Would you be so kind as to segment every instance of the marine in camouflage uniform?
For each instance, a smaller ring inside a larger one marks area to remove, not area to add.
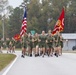
[[[25,33],[21,40],[22,52],[21,58],[22,56],[24,59],[25,55],[25,54],[27,46],[27,37],[28,39],[27,33]]]
[[[9,47],[10,49],[9,43],[10,45],[10,39],[8,38],[7,37],[5,42],[6,44],[7,53],[11,51],[10,50]]]
[[[43,54],[42,57],[44,57],[46,46],[46,38],[47,38],[45,34],[45,31],[42,31],[42,33],[39,37],[39,46]]]
[[[12,36],[11,44],[12,42],[12,52],[14,52],[15,54],[15,49],[16,41]]]
[[[63,47],[63,38],[61,34],[60,39],[60,45],[62,49]]]
[[[38,56],[39,56],[39,41],[38,43],[39,38],[38,33],[36,33],[33,38],[33,49],[35,57]]]
[[[51,33],[50,32],[47,36],[47,38],[46,42],[48,47],[47,52],[48,50],[48,56],[50,56],[50,52],[52,57],[53,53],[53,48],[52,50],[53,46],[53,38]]]
[[[62,51],[63,45],[63,38],[61,34],[60,35],[60,39],[59,43],[60,41],[59,45],[60,43],[59,51],[59,55],[62,55]]]
[[[28,41],[27,45],[28,49],[28,53],[31,58],[32,54],[32,51],[33,47],[32,38],[31,34],[29,32],[27,40]]]
[[[55,56],[58,57],[59,53],[60,40],[60,32],[59,34],[58,30],[54,36],[54,44]]]

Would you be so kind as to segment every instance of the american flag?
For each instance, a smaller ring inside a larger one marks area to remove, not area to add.
[[[25,11],[22,23],[20,34],[21,38],[24,34],[25,32],[26,34],[27,28],[27,22],[26,13],[26,9]]]

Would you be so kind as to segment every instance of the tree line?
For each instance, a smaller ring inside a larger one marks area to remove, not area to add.
[[[22,4],[24,3],[25,4],[26,2],[27,16],[27,32],[29,32],[33,30],[37,32],[37,33],[41,33],[42,30],[45,30],[46,32],[50,29],[53,30],[57,20],[58,20],[58,18],[60,15],[61,11],[64,5],[65,9],[65,24],[63,33],[75,33],[76,31],[76,7],[75,9],[76,5],[76,0],[23,0],[23,3],[20,3]],[[22,22],[24,12],[24,8],[19,7],[21,6],[14,8],[11,6],[9,6],[8,1],[9,0],[4,1],[6,0],[0,0],[0,37],[4,36],[3,35],[3,22],[4,24],[4,33],[5,37],[12,37],[16,34],[20,33],[20,30]],[[1,14],[5,11],[6,11],[8,12],[3,15]]]

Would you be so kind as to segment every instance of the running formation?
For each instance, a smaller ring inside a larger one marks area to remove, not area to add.
[[[21,46],[22,50],[22,55],[20,56],[24,58],[26,55],[32,57],[32,55],[36,57],[39,56],[40,56],[44,57],[45,55],[50,56],[56,55],[55,56],[57,57],[61,55],[62,55],[63,42],[63,38],[61,34],[57,31],[55,35],[52,34],[51,31],[50,29],[46,35],[45,30],[44,32],[43,30],[41,34],[36,33],[33,35],[32,36],[29,32],[28,35],[26,32],[24,35],[20,40],[19,42]],[[6,38],[6,39],[4,42],[1,38],[0,43],[0,53],[2,53],[3,44],[4,46],[5,44],[7,51],[7,53],[9,53],[13,52],[11,53],[15,52],[15,48],[16,44],[17,41],[13,38],[12,39]]]
[[[61,34],[57,31],[55,35],[53,35],[52,36],[51,31],[50,29],[46,35],[45,31],[41,31],[43,32],[41,34],[35,33],[35,35],[31,35],[30,32],[28,35],[26,32],[21,40],[22,48],[22,53],[21,57],[23,57],[24,59],[25,55],[26,55],[30,56],[31,58],[33,54],[35,57],[40,56],[44,57],[45,55],[50,56],[56,55],[55,56],[57,57],[61,55],[62,55],[63,42],[63,38]]]

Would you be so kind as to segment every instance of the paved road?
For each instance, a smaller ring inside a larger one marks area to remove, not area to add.
[[[53,57],[49,57],[45,56],[44,58],[40,57],[28,57],[26,56],[25,58],[21,58],[21,56],[20,58],[21,52],[17,52],[15,53],[19,56],[18,57],[16,61],[13,65],[9,70],[6,75],[76,75],[76,54],[72,54],[68,53],[65,54],[65,53],[61,56],[58,57],[58,58],[54,56]]]

